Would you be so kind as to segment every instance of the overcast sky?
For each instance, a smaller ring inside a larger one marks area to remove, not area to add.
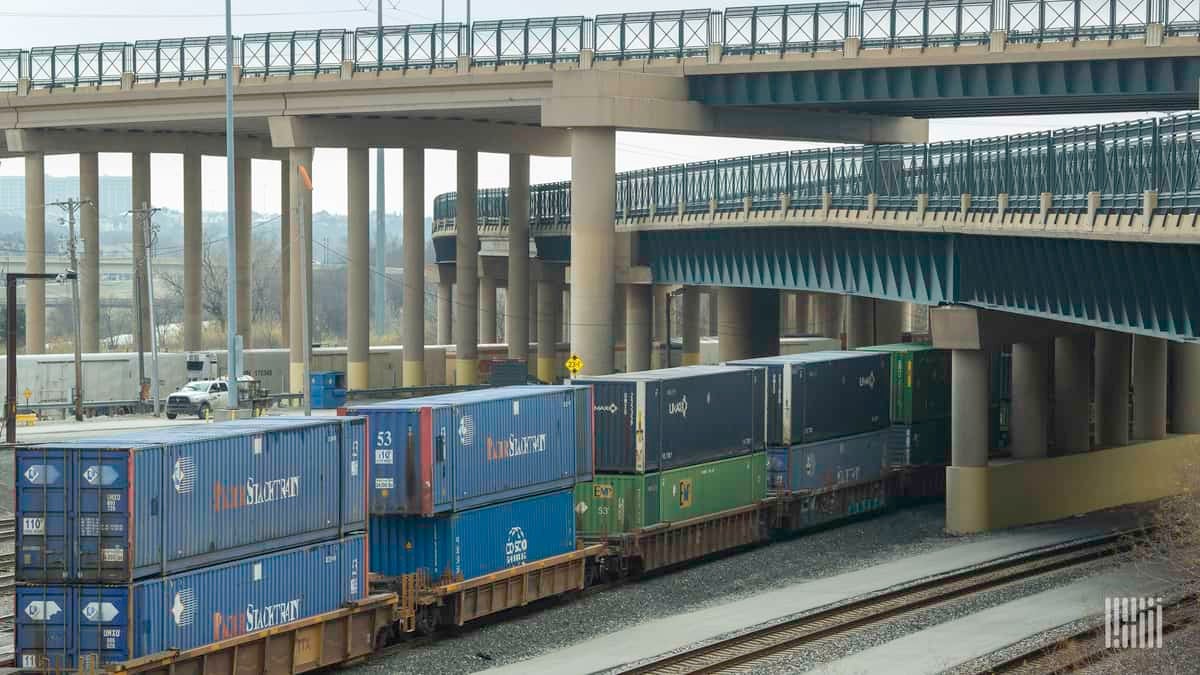
[[[0,49],[224,34],[223,4],[217,0],[106,0],[102,4],[92,0],[3,0],[0,4]],[[234,34],[324,28],[353,28],[376,24],[375,0],[234,0]],[[808,147],[814,144],[744,139],[690,137],[621,132],[617,137],[617,169],[624,170],[681,162]],[[679,9],[682,3],[653,0],[598,0],[602,5],[574,0],[524,0],[520,3],[474,0],[471,11],[473,20]],[[979,137],[1143,117],[1149,113],[934,120],[931,124],[931,140]],[[346,212],[345,152],[333,149],[317,149],[314,161],[314,209],[338,213]],[[157,207],[182,208],[182,158],[177,155],[154,155],[153,162],[152,200]],[[253,210],[262,213],[279,212],[279,170],[276,162],[255,161],[253,169]],[[426,213],[430,215],[433,196],[454,189],[454,152],[429,150],[426,156]],[[384,0],[384,24],[397,25],[437,21],[442,9],[441,3]],[[205,157],[203,167],[205,210],[224,210],[225,159]],[[386,185],[387,211],[398,211],[402,196],[401,150],[388,150],[385,158],[388,171]],[[570,178],[569,158],[532,158],[531,179],[534,183]],[[507,184],[507,159],[504,155],[481,154],[479,187],[497,187]],[[76,156],[55,156],[46,158],[46,173],[58,176],[78,175]],[[100,170],[105,175],[129,175],[129,155],[101,154]],[[445,4],[446,21],[463,21],[466,14],[465,1]],[[20,159],[0,160],[0,175],[22,175],[24,166]],[[711,8],[749,4],[712,2]],[[375,188],[372,180],[372,209]]]

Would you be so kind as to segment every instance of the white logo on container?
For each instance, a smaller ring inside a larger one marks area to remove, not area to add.
[[[58,469],[51,465],[32,465],[22,474],[28,482],[35,485],[56,483],[60,475]]]
[[[194,592],[192,588],[185,588],[175,593],[172,606],[170,612],[176,625],[181,627],[191,625],[194,619],[195,609],[195,603]]]
[[[860,376],[858,380],[858,384],[860,388],[867,387],[873,390],[876,383],[876,377],[873,370],[868,376]]]
[[[105,623],[113,621],[118,616],[119,611],[114,604],[107,602],[90,602],[85,605],[82,611],[83,616],[89,621],[99,623]]]
[[[190,457],[181,457],[176,460],[171,476],[176,492],[180,494],[189,494],[193,491],[195,475],[195,471],[194,458]]]
[[[687,415],[688,403],[686,393],[680,401],[669,403],[668,414],[673,415],[679,415],[686,419]]]
[[[507,542],[505,546],[506,552],[506,565],[511,566],[525,563],[527,558],[528,541],[521,527],[513,527],[509,530]]]
[[[86,482],[92,485],[100,484],[103,485],[110,485],[116,482],[118,475],[115,469],[106,465],[99,466],[95,465],[91,465],[85,471],[83,475]]]
[[[25,614],[33,621],[42,622],[50,621],[56,615],[62,612],[61,607],[54,601],[31,601],[24,610]]]
[[[470,415],[463,415],[460,419],[458,430],[461,446],[469,446],[473,443],[474,435],[474,430],[473,417]]]
[[[607,412],[611,414],[615,414],[618,410],[618,407],[614,401],[607,406],[594,406],[594,412]]]

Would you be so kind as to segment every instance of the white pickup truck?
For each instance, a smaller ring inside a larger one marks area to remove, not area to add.
[[[168,419],[174,419],[181,414],[188,415],[193,414],[202,419],[217,409],[226,407],[228,402],[228,381],[223,378],[211,380],[199,380],[190,382],[168,396],[166,404],[166,415]],[[238,379],[243,391],[247,391],[254,379],[247,375],[243,375]]]

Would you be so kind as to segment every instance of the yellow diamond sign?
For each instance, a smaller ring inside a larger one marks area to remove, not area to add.
[[[571,377],[575,377],[583,368],[584,364],[582,360],[578,355],[572,354],[565,363],[565,366]]]

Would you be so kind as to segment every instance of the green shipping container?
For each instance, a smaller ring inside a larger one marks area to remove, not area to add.
[[[949,416],[951,394],[950,371],[951,353],[947,350],[936,349],[925,343],[902,343],[859,348],[863,351],[883,352],[891,354],[891,423],[896,424],[910,424],[926,420],[940,419]]]
[[[761,452],[745,456],[647,474],[599,474],[591,481],[577,484],[575,490],[576,533],[582,536],[601,536],[630,532],[664,522],[675,522],[752,504],[766,497],[767,453]]]

